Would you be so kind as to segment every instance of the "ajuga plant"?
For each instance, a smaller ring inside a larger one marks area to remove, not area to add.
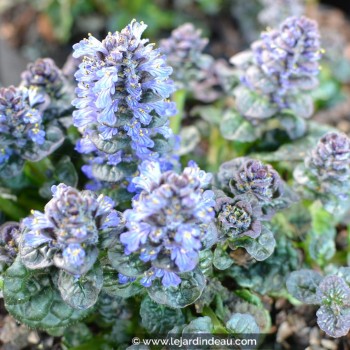
[[[305,157],[305,162],[295,169],[294,175],[296,180],[305,190],[309,192],[311,198],[316,198],[321,200],[325,207],[331,212],[341,210],[349,196],[350,186],[349,188],[350,172],[350,140],[347,135],[337,132],[327,132],[319,141],[315,148]]]
[[[219,98],[225,86],[225,77],[227,74],[227,65],[225,61],[221,60],[216,60],[204,51],[208,43],[208,39],[201,36],[201,30],[196,28],[192,23],[186,23],[173,30],[170,37],[160,41],[160,48],[166,55],[168,64],[173,68],[173,72],[172,77],[176,83],[178,88],[185,90],[187,94],[192,95],[195,99],[205,102],[211,102]]]
[[[55,121],[51,122],[45,121],[44,117],[45,105],[45,96],[36,89],[31,87],[17,87],[12,86],[0,88],[0,177],[9,178],[18,175],[21,171],[26,160],[34,161],[38,161],[44,158],[50,154],[62,144],[64,137],[60,128],[55,125]]]
[[[279,28],[269,30],[245,52],[234,58],[236,65],[227,93],[218,95],[211,102],[198,99],[190,77],[197,74],[206,42],[194,26],[187,24],[179,28],[157,48],[141,37],[147,26],[134,20],[119,32],[110,33],[101,41],[91,35],[74,45],[74,63],[62,71],[49,59],[39,59],[27,67],[19,87],[0,88],[0,286],[6,309],[17,321],[33,328],[47,331],[66,348],[95,348],[97,343],[107,349],[154,349],[142,342],[144,338],[173,337],[188,341],[194,337],[254,339],[251,348],[270,348],[280,341],[279,321],[288,312],[300,314],[300,303],[314,305],[314,313],[308,313],[308,329],[318,324],[321,330],[333,338],[347,335],[350,328],[350,288],[348,230],[350,163],[350,141],[347,135],[327,125],[303,121],[313,113],[310,91],[316,86],[320,51],[317,24],[304,17],[290,17]],[[73,79],[72,67],[76,67],[75,99],[70,98]],[[178,91],[184,92],[190,98],[179,100]],[[137,335],[142,346],[130,345]],[[205,90],[203,80],[194,80]],[[195,132],[189,138],[186,128]]]
[[[236,66],[240,81],[234,92],[238,114],[233,113],[227,122],[236,125],[244,122],[239,123],[242,117],[248,122],[245,127],[250,133],[246,141],[251,141],[262,136],[263,133],[271,129],[283,129],[291,139],[295,139],[306,133],[307,129],[305,119],[311,117],[313,110],[313,98],[309,92],[316,87],[318,83],[319,61],[321,57],[321,49],[317,23],[305,17],[290,17],[285,20],[275,29],[270,29],[261,34],[261,39],[252,43],[251,50],[238,54],[231,58],[231,62]],[[227,137],[232,139],[236,138],[226,131]]]
[[[175,114],[175,105],[167,99],[175,89],[173,83],[169,78],[173,68],[166,65],[165,59],[157,49],[145,39],[140,38],[147,26],[143,23],[133,21],[120,32],[110,33],[101,42],[91,35],[74,46],[73,57],[81,57],[82,61],[75,75],[78,82],[76,93],[77,97],[72,103],[77,109],[73,114],[73,124],[81,130],[83,137],[76,149],[81,153],[90,155],[89,160],[90,167],[84,169],[89,176],[100,180],[114,183],[125,179],[133,174],[137,169],[137,164],[144,159],[159,158],[172,148],[174,143],[169,125],[169,116]]]
[[[259,261],[265,260],[273,253],[276,242],[268,224],[276,210],[282,209],[288,206],[295,198],[288,193],[291,191],[285,191],[287,185],[282,180],[277,172],[270,165],[266,165],[259,161],[242,157],[222,164],[218,173],[218,187],[222,189],[216,191],[216,201],[217,225],[220,233],[219,237],[221,242],[215,249],[213,262],[215,267],[221,270],[229,268],[235,261],[228,255],[227,248],[234,250],[240,247],[244,248],[251,257]]]
[[[151,287],[153,280],[161,278],[164,287],[175,286],[181,284],[181,278],[178,274],[192,271],[198,266],[200,250],[210,247],[216,240],[214,221],[214,194],[211,190],[203,191],[210,183],[211,175],[199,169],[197,165],[192,163],[183,170],[182,174],[178,174],[173,171],[161,172],[159,163],[144,161],[140,167],[140,175],[133,179],[135,186],[142,191],[132,203],[132,208],[125,211],[124,215],[126,222],[127,231],[121,234],[120,239],[121,243],[125,245],[125,254],[138,253],[140,260],[149,265],[149,269],[145,271],[140,283],[146,287]],[[118,269],[118,263],[114,261],[114,266]]]

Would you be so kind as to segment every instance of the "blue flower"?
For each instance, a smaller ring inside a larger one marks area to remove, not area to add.
[[[6,170],[6,166],[10,163],[15,163],[20,169],[23,164],[26,157],[28,157],[27,152],[36,153],[40,151],[42,145],[44,144],[46,135],[45,128],[42,122],[42,114],[41,105],[43,101],[43,96],[33,91],[23,87],[19,88],[11,86],[7,88],[0,88],[0,172],[2,169]]]
[[[157,158],[159,154],[154,139],[160,137],[171,140],[172,135],[169,125],[168,117],[176,113],[175,104],[167,100],[174,89],[174,83],[168,78],[173,69],[166,65],[164,57],[145,39],[140,38],[147,26],[134,20],[125,28],[121,32],[109,33],[102,42],[91,36],[74,45],[74,57],[82,57],[82,61],[75,75],[78,85],[76,89],[77,98],[72,103],[77,109],[73,114],[73,119],[75,126],[79,127],[83,134],[83,139],[90,140],[92,144],[97,136],[99,142],[95,143],[96,149],[92,149],[91,145],[82,148],[82,143],[88,143],[88,141],[81,142],[77,149],[87,154],[99,152],[106,153],[104,146],[107,142],[113,143],[121,141],[129,143],[116,155],[108,155],[108,161],[104,160],[106,164],[115,166],[127,159],[133,159],[136,163],[140,160]],[[99,180],[105,180],[96,173],[92,175]]]
[[[100,234],[117,234],[122,224],[120,213],[113,209],[114,205],[113,200],[106,196],[87,191],[80,192],[73,188],[62,184],[52,187],[53,198],[46,204],[44,213],[37,211],[32,211],[32,215],[22,221],[21,229],[23,233],[22,250],[22,261],[29,267],[33,268],[32,261],[30,261],[28,251],[37,254],[37,250],[48,249],[52,251],[45,256],[47,266],[54,265],[76,276],[86,273],[93,265],[97,259],[98,251],[97,247]]]
[[[77,268],[79,268],[84,264],[86,255],[85,251],[80,244],[74,243],[72,243],[67,246],[63,251],[62,255],[65,262],[68,266],[73,266]]]
[[[318,84],[317,76],[319,72],[319,61],[321,57],[320,37],[318,31],[317,23],[305,17],[288,17],[280,26],[278,30],[272,30],[262,33],[261,37],[261,41],[255,42],[252,46],[253,56],[256,63],[269,79],[276,83],[278,87],[272,93],[272,100],[281,108],[289,108],[287,94],[292,93],[296,90],[309,90]]]
[[[21,75],[22,80],[21,85],[27,87],[35,87],[42,90],[44,92],[53,97],[60,97],[65,81],[63,74],[52,59],[48,58],[41,58],[32,63],[28,64],[27,69]]]
[[[136,280],[136,278],[126,276],[120,273],[118,273],[118,280],[120,284],[126,284],[132,282]]]
[[[152,161],[145,161],[139,166],[140,174],[133,181],[135,185],[141,192],[133,199],[132,208],[124,211],[124,216],[128,230],[120,235],[120,240],[124,244],[126,254],[138,253],[140,258],[144,262],[152,265],[141,280],[141,284],[147,287],[151,285],[154,279],[161,278],[164,286],[176,286],[181,282],[180,273],[194,270],[198,263],[198,255],[200,250],[206,247],[205,239],[210,235],[209,225],[213,224],[215,200],[213,191],[203,189],[211,182],[211,175],[204,172],[192,161],[180,175],[173,171],[162,172],[160,163]]]

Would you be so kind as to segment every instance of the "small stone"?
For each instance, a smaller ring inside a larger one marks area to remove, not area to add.
[[[33,331],[29,333],[28,338],[28,342],[32,344],[38,344],[40,342],[40,338],[37,332],[35,331]]]
[[[278,329],[276,338],[278,343],[281,343],[293,334],[293,330],[289,323],[286,321],[282,323]]]
[[[322,339],[321,341],[321,345],[328,350],[328,349],[331,350],[336,350],[338,349],[338,345],[333,341],[328,339]]]

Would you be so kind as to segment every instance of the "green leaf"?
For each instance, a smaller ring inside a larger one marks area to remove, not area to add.
[[[102,181],[113,182],[111,183],[119,182],[123,180],[127,177],[132,175],[137,169],[135,164],[127,163],[121,163],[115,166],[104,164],[94,164],[92,167],[92,172],[94,176],[98,179]]]
[[[69,186],[76,187],[78,183],[78,175],[72,162],[71,161],[70,157],[66,156],[63,156],[57,164],[55,170],[55,176],[60,183],[64,183]]]
[[[255,239],[249,238],[244,239],[246,240],[238,241],[236,246],[244,247],[249,254],[258,261],[262,261],[266,259],[273,253],[276,243],[273,234],[267,227],[263,226],[262,231],[259,237]]]
[[[278,109],[275,105],[271,103],[268,96],[260,95],[258,93],[254,92],[243,86],[239,86],[234,92],[236,99],[236,105],[238,112],[244,116],[249,119],[256,119],[260,120],[267,119],[271,117],[276,113]]]
[[[154,141],[154,147],[151,149],[155,152],[160,153],[167,153],[173,151],[174,145],[172,138],[166,139],[163,137],[159,135],[151,139]]]
[[[244,314],[236,313],[231,316],[231,317],[227,323],[226,322],[226,327],[230,333],[239,335],[242,334],[256,334],[260,333],[260,330],[257,324],[255,319],[252,315],[248,314]]]
[[[222,119],[222,113],[223,113],[221,109],[213,106],[196,106],[191,110],[190,115],[193,116],[199,116],[204,120],[211,124],[218,125],[220,125],[220,123]]]
[[[225,270],[232,266],[233,262],[234,262],[226,251],[226,248],[221,245],[218,244],[214,252],[213,263],[216,268],[220,270]]]
[[[38,271],[32,270],[28,270],[22,263],[19,257],[15,261],[12,266],[7,269],[4,278],[4,292],[5,307],[16,319],[32,328],[49,329],[65,327],[83,318],[88,315],[88,311],[76,310],[65,303],[51,280],[51,270],[42,270]]]
[[[190,322],[183,330],[183,334],[204,333],[210,334],[213,332],[214,326],[210,317],[209,316],[205,316],[203,317],[199,317]]]
[[[303,269],[301,270],[292,272],[289,277],[286,283],[287,288],[289,293],[295,298],[307,304],[318,304],[319,302],[316,296],[316,292],[319,285],[323,277],[317,272],[310,270]]]
[[[311,220],[311,229],[308,235],[308,241],[309,243],[308,248],[311,258],[315,261],[320,265],[324,264],[334,256],[336,249],[334,240],[336,235],[335,222],[334,216],[329,213],[325,210],[323,208],[319,202],[314,202],[310,208]]]
[[[197,269],[193,271],[181,274],[180,276],[182,280],[181,284],[176,287],[164,287],[159,279],[155,280],[152,284],[147,290],[150,297],[157,303],[167,305],[174,308],[183,308],[195,302],[201,295],[205,287],[206,281],[201,271]]]
[[[126,137],[120,137],[119,136],[117,140],[105,140],[100,137],[98,133],[94,133],[89,136],[90,139],[99,150],[105,153],[109,154],[113,154],[122,149],[126,148],[129,144],[129,138],[125,136]]]
[[[62,130],[54,124],[52,124],[47,127],[46,131],[45,140],[44,144],[37,147],[32,148],[24,150],[23,158],[33,162],[36,162],[44,158],[53,153],[56,149],[60,147],[64,141],[65,137]]]
[[[178,326],[182,325],[186,321],[180,309],[173,309],[159,304],[155,302],[147,296],[146,296],[141,303],[140,312],[143,327],[147,330],[148,333],[162,334],[166,333],[171,330],[174,326]]]
[[[93,335],[91,331],[88,327],[88,326],[83,323],[79,323],[75,325],[73,326],[75,327],[68,327],[64,332],[62,340],[62,345],[70,349],[74,347],[76,347],[83,344],[87,342],[93,338]]]
[[[140,275],[150,268],[149,266],[140,260],[138,254],[133,254],[127,255],[124,253],[124,249],[122,245],[117,245],[108,251],[108,257],[111,264],[116,270],[126,276],[135,277]]]
[[[311,95],[306,93],[301,93],[297,95],[287,96],[286,102],[290,109],[294,112],[296,116],[303,118],[309,118],[313,113],[314,107],[313,103],[313,99]]]
[[[22,243],[20,251],[22,262],[25,266],[31,269],[40,269],[51,266],[53,263],[53,258],[57,250],[55,248],[51,248],[47,243],[42,244],[42,245],[37,247],[27,246]]]
[[[95,267],[85,274],[78,278],[62,270],[59,271],[58,288],[61,294],[62,299],[69,305],[75,309],[84,310],[92,307],[96,303],[99,294],[102,288],[103,282],[103,274],[102,269],[99,264],[96,264]]]
[[[103,291],[104,291],[111,296],[116,296],[124,298],[128,298],[135,295],[140,293],[144,288],[136,282],[133,282],[122,284],[119,283],[118,272],[110,266],[106,265],[108,266],[104,266],[103,274],[104,278],[103,285]]]
[[[305,119],[302,118],[298,116],[293,113],[288,113],[286,112],[281,115],[277,117],[284,129],[287,133],[290,138],[290,139],[294,140],[301,137],[305,134],[307,129],[307,125]]]
[[[206,250],[201,250],[199,253],[199,267],[205,276],[209,276],[213,274],[213,267],[212,269],[213,261],[213,254],[211,250],[209,249],[204,249]]]
[[[256,132],[257,128],[253,126],[250,122],[245,119],[239,114],[235,111],[231,110],[225,113],[221,121],[220,126],[220,130],[222,135],[225,139],[232,140],[240,142],[252,142],[256,140],[259,136]]]
[[[180,147],[180,148],[177,153],[179,155],[184,155],[189,153],[194,150],[200,141],[200,134],[198,130],[195,126],[188,126],[181,128],[180,135],[181,142]]]

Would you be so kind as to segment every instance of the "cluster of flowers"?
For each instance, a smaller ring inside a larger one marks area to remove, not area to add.
[[[18,174],[21,170],[25,160],[38,161],[50,154],[62,144],[63,140],[63,135],[56,127],[54,136],[52,130],[53,125],[57,125],[57,121],[49,121],[55,117],[59,118],[59,114],[53,112],[53,101],[62,98],[64,92],[65,81],[62,73],[51,59],[45,58],[29,64],[27,70],[22,73],[22,80],[18,88],[13,86],[0,88],[0,177],[11,177]]]
[[[305,17],[290,17],[281,23],[278,29],[272,29],[262,33],[261,40],[254,42],[251,46],[251,50],[234,56],[231,60],[240,72],[241,82],[235,92],[237,108],[240,113],[251,122],[258,123],[273,116],[286,109],[291,110],[298,116],[304,118],[310,117],[313,111],[313,99],[306,93],[318,85],[319,61],[321,57],[320,39],[316,22]],[[252,103],[247,103],[247,99],[258,104],[258,108],[251,108]]]
[[[159,163],[146,161],[140,165],[140,175],[132,180],[141,193],[132,201],[132,209],[126,210],[125,216],[127,231],[121,234],[120,239],[125,246],[125,254],[138,253],[139,259],[146,263],[150,263],[150,267],[141,280],[142,285],[149,287],[154,279],[161,278],[164,286],[177,286],[182,282],[178,274],[194,270],[199,260],[199,251],[208,247],[216,241],[215,233],[208,228],[214,221],[214,192],[210,190],[203,191],[210,183],[212,176],[199,169],[197,165],[192,162],[179,174],[173,171],[161,172]]]
[[[265,247],[269,253],[266,255],[261,255],[253,250],[246,247],[247,242],[250,244],[258,239],[264,233],[266,238],[267,229],[265,222],[269,220],[277,210],[287,207],[293,198],[282,200],[286,195],[283,190],[286,186],[277,172],[273,169],[271,165],[266,165],[257,160],[246,158],[238,158],[222,164],[218,172],[219,187],[224,190],[216,190],[216,202],[217,224],[220,234],[219,238],[223,244],[228,243],[229,247],[233,250],[240,246],[245,247],[250,254],[257,260],[265,260],[273,251],[276,242],[268,232],[269,239],[264,240]]]
[[[201,36],[201,30],[196,28],[192,23],[185,23],[172,31],[171,36],[160,41],[160,49],[166,54],[167,62],[173,69],[172,76],[176,83],[178,89],[185,89],[188,93],[193,95],[197,100],[205,102],[211,102],[220,98],[227,87],[226,78],[231,75],[227,63],[223,60],[216,60],[208,54],[204,54],[204,50],[208,43],[208,39]]]
[[[42,96],[37,94],[34,90],[29,90],[25,88],[18,88],[11,86],[8,88],[0,88],[0,126],[1,138],[0,163],[2,166],[6,164],[10,161],[10,157],[17,158],[21,158],[24,149],[29,149],[39,147],[45,142],[45,132],[42,123],[42,113],[39,106],[43,101]]]
[[[114,203],[109,197],[89,191],[80,192],[63,184],[52,187],[53,198],[46,204],[44,213],[37,211],[33,211],[31,216],[23,220],[21,229],[22,233],[22,240],[20,252],[23,263],[29,268],[33,269],[42,268],[53,265],[75,276],[79,276],[88,272],[97,260],[98,252],[99,236],[110,232],[118,233],[119,227],[122,221],[120,213],[113,209]],[[38,259],[39,254],[42,258]]]
[[[77,58],[82,57],[82,61],[75,75],[78,85],[76,89],[77,98],[72,103],[77,109],[73,114],[73,123],[82,131],[83,137],[76,148],[79,152],[89,155],[89,166],[83,169],[90,178],[94,177],[98,180],[106,180],[102,173],[95,170],[97,165],[102,161],[115,168],[118,164],[132,162],[138,164],[141,160],[156,158],[164,154],[165,143],[171,142],[172,133],[169,127],[169,117],[175,114],[176,110],[174,103],[167,99],[176,88],[169,77],[172,72],[172,68],[166,65],[165,59],[153,44],[148,44],[148,40],[140,38],[147,25],[133,21],[120,32],[111,33],[101,42],[92,36],[73,46],[74,50],[73,57]],[[116,182],[118,178],[114,178],[109,181]]]
[[[343,201],[348,199],[350,175],[350,138],[345,134],[338,132],[327,132],[319,141],[315,148],[307,156],[304,163],[295,169],[294,176],[297,182],[302,185],[304,190],[308,189],[311,198],[320,199],[328,210],[333,211],[341,209]]]

